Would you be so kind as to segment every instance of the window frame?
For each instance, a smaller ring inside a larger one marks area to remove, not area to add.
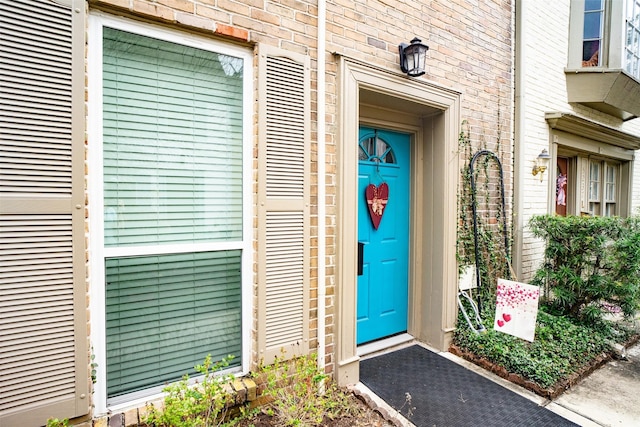
[[[617,194],[618,182],[619,171],[618,165],[615,165],[609,162],[605,162],[604,185],[604,202],[609,202],[613,203],[617,202],[618,198]],[[613,196],[614,197],[610,198],[606,195],[609,193],[608,188],[609,185],[613,185]],[[608,173],[609,169],[613,171],[613,180],[611,181],[608,180]]]
[[[602,60],[607,57],[608,50],[604,43],[605,39],[605,35],[607,32],[606,21],[607,23],[607,8],[604,0],[600,0],[601,2],[601,9],[583,10],[583,33],[581,37],[583,45],[583,52],[582,61],[586,60],[584,56],[584,44],[587,39],[593,41],[597,40],[599,43],[599,49],[598,64],[595,66],[601,66]],[[584,25],[585,17],[588,13],[594,15],[596,14],[600,15],[600,26],[597,38],[588,38],[584,37]]]
[[[567,67],[569,71],[589,71],[600,72],[607,69],[621,70],[639,82],[639,76],[633,76],[626,71],[624,62],[625,48],[625,32],[626,28],[625,11],[627,0],[618,1],[604,0],[603,33],[598,66],[582,67],[583,55],[583,40],[585,5],[585,0],[571,0],[570,11],[569,42],[568,63]],[[616,28],[620,31],[611,31]]]
[[[631,188],[629,171],[633,159],[624,157],[606,157],[599,155],[595,155],[589,146],[585,145],[581,147],[569,140],[563,140],[553,145],[553,163],[557,163],[558,157],[566,158],[568,162],[568,180],[566,189],[567,193],[567,215],[582,215],[605,216],[608,206],[614,206],[614,216],[627,217],[629,213],[625,208],[628,204],[628,199],[625,203],[623,191]],[[606,199],[606,173],[609,168],[614,168],[614,200]],[[591,170],[592,164],[597,164],[599,169],[598,190],[595,198],[591,198],[591,187],[592,181]],[[550,192],[550,201],[551,213],[555,213],[556,207],[556,193],[555,188],[557,177],[556,168],[550,168],[552,172],[550,176],[550,181],[554,186],[554,191]],[[591,203],[597,203],[599,212],[595,215],[591,208]]]
[[[596,161],[592,159],[588,159],[588,166],[589,174],[588,172],[589,179],[588,192],[587,201],[590,213],[595,216],[600,216],[602,197],[601,199],[602,179],[601,180],[602,172],[602,162]]]
[[[589,185],[588,198],[589,214],[596,216],[614,216],[618,215],[618,203],[619,197],[618,190],[621,186],[620,177],[621,175],[620,170],[621,166],[620,163],[612,160],[598,157],[589,157],[587,161],[589,165]],[[591,184],[596,181],[598,185],[596,197],[592,199]],[[595,165],[598,169],[598,180],[594,181],[591,175],[592,167]],[[608,185],[613,185],[613,195],[611,199],[607,197],[608,191],[607,189]],[[608,181],[608,172],[613,170],[613,182]],[[597,205],[597,213],[593,212],[596,210],[591,208],[592,203]],[[609,208],[613,205],[613,215],[609,215]]]
[[[90,305],[92,326],[91,331],[91,341],[98,366],[94,397],[95,410],[94,415],[100,415],[135,404],[141,404],[162,394],[162,385],[124,395],[107,402],[106,371],[106,355],[105,258],[117,256],[157,255],[168,253],[181,253],[238,249],[242,251],[241,305],[241,332],[242,354],[241,367],[230,371],[245,375],[250,369],[251,342],[252,284],[253,192],[252,171],[253,53],[250,49],[197,35],[95,11],[90,13],[88,19],[88,48],[87,60],[89,101],[88,106],[88,158],[89,222],[91,255],[89,261],[91,276]],[[242,58],[245,65],[243,69],[242,182],[242,240],[230,241],[180,244],[176,251],[176,245],[157,245],[151,251],[146,247],[143,254],[138,246],[112,248],[104,246],[103,165],[102,91],[103,27],[109,27],[184,45]]]

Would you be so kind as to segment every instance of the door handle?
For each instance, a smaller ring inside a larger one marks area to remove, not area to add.
[[[365,243],[361,242],[358,242],[358,266],[357,264],[358,272],[358,276],[364,275],[363,274],[363,265],[364,259],[363,261],[364,255],[364,247]]]

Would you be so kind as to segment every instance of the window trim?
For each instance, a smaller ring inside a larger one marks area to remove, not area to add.
[[[588,212],[595,216],[608,216],[608,206],[614,206],[614,216],[619,216],[620,204],[620,200],[619,189],[624,185],[621,181],[622,177],[621,171],[623,167],[623,163],[614,159],[598,156],[587,156],[589,157],[578,156],[583,161],[587,162],[589,171],[589,187],[586,204],[588,208]],[[599,174],[597,196],[596,200],[591,198],[591,182],[591,169],[594,164],[598,166]],[[607,184],[613,184],[613,198],[607,199]],[[597,204],[599,212],[597,215],[590,210],[591,203]],[[613,182],[607,181],[607,172],[613,169]]]
[[[619,164],[614,164],[610,161],[605,160],[605,164],[603,178],[603,203],[616,204],[619,198],[618,193],[619,184],[618,186]],[[613,185],[613,198],[607,198],[608,191],[608,187],[609,184]],[[608,181],[608,171],[613,169],[613,181]]]
[[[105,280],[104,261],[109,255],[128,256],[141,255],[139,247],[119,248],[104,248],[104,241],[102,129],[102,57],[103,27],[108,26],[117,29],[242,58],[245,64],[243,79],[243,197],[242,230],[243,236],[241,241],[188,244],[180,244],[178,249],[173,245],[157,246],[153,250],[154,254],[166,253],[169,246],[172,252],[188,252],[208,250],[242,249],[242,282],[241,286],[242,312],[242,356],[240,374],[249,372],[252,348],[251,341],[252,310],[253,254],[252,244],[253,228],[252,134],[253,97],[253,52],[249,49],[196,35],[95,11],[90,13],[88,19],[88,45],[87,64],[89,100],[88,105],[88,172],[87,182],[89,193],[89,235],[91,254],[89,261],[91,276],[90,302],[91,318],[91,341],[98,366],[94,397],[94,416],[99,416],[118,409],[147,401],[160,394],[163,386],[152,387],[142,392],[133,392],[107,403],[106,378]],[[149,254],[149,249],[145,248],[144,254]]]
[[[599,204],[602,212],[606,212],[606,205],[614,204],[617,216],[626,217],[630,214],[631,190],[632,184],[631,180],[633,160],[625,156],[606,155],[599,154],[597,150],[593,152],[593,147],[583,143],[587,140],[563,132],[553,131],[552,158],[552,165],[556,163],[558,157],[568,158],[569,168],[567,191],[567,215],[579,215],[590,212],[589,207],[590,203],[595,201]],[[605,201],[605,165],[614,167],[616,171],[615,182],[615,201]],[[592,162],[597,162],[601,165],[600,169],[599,192],[597,200],[590,198],[590,168]],[[556,193],[555,188],[557,177],[556,167],[550,168],[549,185],[553,187],[553,191],[549,191],[549,213],[555,213],[556,205]],[[605,147],[605,142],[598,145]]]

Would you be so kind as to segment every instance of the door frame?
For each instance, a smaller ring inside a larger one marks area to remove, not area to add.
[[[346,57],[339,56],[339,114],[337,180],[336,314],[335,318],[336,352],[336,377],[340,386],[359,382],[359,360],[356,343],[357,261],[357,191],[358,147],[358,129],[361,124],[412,133],[411,164],[411,205],[410,224],[408,333],[439,350],[446,350],[451,340],[457,314],[456,296],[457,289],[456,234],[457,210],[457,190],[459,178],[458,137],[460,122],[460,92],[419,79],[414,79]]]

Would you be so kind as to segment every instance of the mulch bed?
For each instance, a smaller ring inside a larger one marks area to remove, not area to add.
[[[524,379],[521,375],[508,372],[504,367],[498,365],[483,357],[474,354],[451,344],[449,352],[473,363],[515,384],[520,386],[548,399],[553,400],[574,385],[609,361],[613,359],[614,352],[603,353],[584,366],[578,371],[572,374],[567,378],[559,381],[551,387],[543,388],[531,380]],[[637,343],[640,339],[640,335],[633,335],[623,346],[627,348]]]

